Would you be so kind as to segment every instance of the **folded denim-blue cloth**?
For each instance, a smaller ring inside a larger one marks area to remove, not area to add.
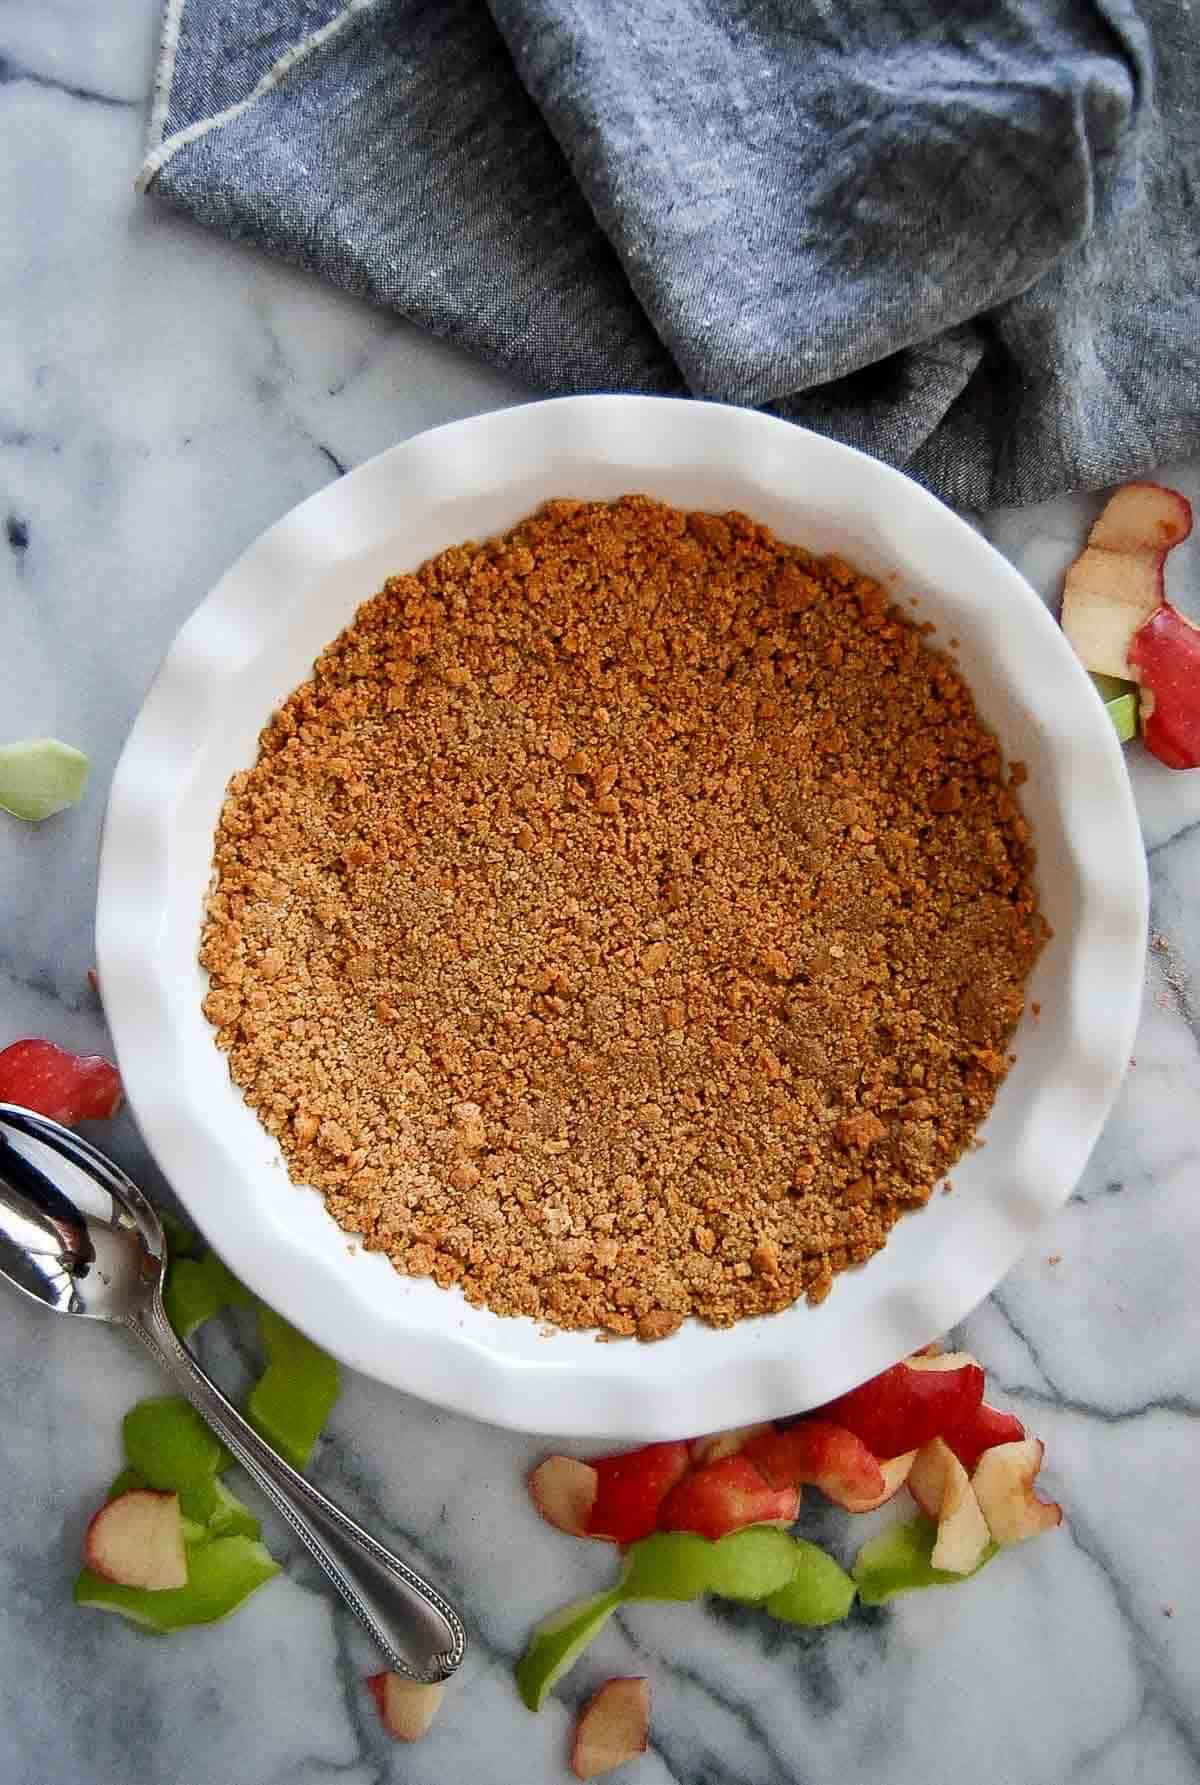
[[[960,506],[1029,502],[1069,488],[1097,487],[1200,447],[1200,53],[1187,0],[355,0],[169,0],[143,185],[204,224],[298,263],[463,345],[543,392],[618,390],[682,393],[767,408],[891,460]]]

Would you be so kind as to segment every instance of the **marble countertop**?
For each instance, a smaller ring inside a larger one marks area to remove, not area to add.
[[[577,1695],[613,1672],[648,1673],[654,1700],[651,1752],[624,1776],[643,1785],[798,1785],[833,1779],[907,1785],[1182,1785],[1200,1777],[1200,1496],[1196,1495],[1200,1212],[1200,774],[1169,774],[1135,747],[1128,753],[1151,859],[1154,931],[1135,1064],[1078,1192],[1037,1248],[957,1335],[992,1371],[995,1394],[1048,1442],[1047,1485],[1067,1510],[1062,1533],[1013,1553],[969,1589],[915,1596],[829,1632],[788,1631],[744,1610],[644,1605],[615,1620],[587,1663],[537,1719],[516,1701],[510,1667],[536,1617],[605,1579],[612,1558],[551,1535],[527,1506],[522,1474],[546,1445],[457,1419],[350,1377],[314,1466],[317,1481],[439,1577],[466,1612],[474,1646],[429,1740],[406,1750],[384,1737],[360,1681],[373,1662],[364,1640],[278,1526],[265,1527],[286,1571],[227,1624],[164,1642],[69,1602],[82,1526],[117,1467],[119,1420],[132,1401],[163,1386],[129,1343],[2,1296],[0,1419],[6,1467],[0,1558],[0,1775],[7,1785],[378,1785],[537,1785],[565,1780],[566,1731]],[[158,22],[156,0],[95,9],[75,0],[0,8],[0,133],[5,349],[0,366],[0,734],[56,734],[89,750],[95,770],[83,807],[36,829],[0,818],[0,1044],[30,1033],[89,1050],[106,1047],[103,1016],[89,985],[96,849],[107,785],[124,737],[167,642],[223,569],[265,526],[341,470],[430,424],[519,400],[527,392],[410,328],[182,223],[134,192]],[[1082,495],[979,522],[1043,592],[1053,591],[1099,503]],[[152,1194],[163,1188],[126,1116],[104,1138]],[[1193,541],[1171,563],[1177,599],[1200,614],[1200,545]],[[208,1360],[231,1382],[243,1366],[236,1330],[206,1340]],[[1200,462],[1161,472],[1200,500]]]

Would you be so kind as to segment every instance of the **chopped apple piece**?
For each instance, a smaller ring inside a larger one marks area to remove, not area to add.
[[[1106,504],[1089,535],[1089,545],[1117,553],[1131,553],[1154,549],[1168,551],[1188,536],[1192,529],[1192,512],[1189,502],[1177,491],[1150,481],[1138,480],[1120,486]]]
[[[770,1486],[776,1488],[814,1485],[838,1505],[869,1503],[879,1504],[886,1495],[886,1485],[879,1463],[859,1438],[845,1428],[820,1419],[803,1419],[781,1431],[774,1431],[750,1443],[743,1453],[761,1472]]]
[[[181,1507],[181,1518],[185,1545],[190,1546],[221,1536],[242,1535],[257,1539],[260,1532],[259,1521],[227,1487],[218,1475],[213,1482],[215,1493],[215,1508],[207,1521],[203,1523],[187,1516]],[[107,1491],[106,1500],[111,1501],[130,1491],[144,1489],[149,1485],[139,1471],[127,1466],[117,1476]]]
[[[883,1482],[882,1490],[876,1496],[860,1500],[848,1496],[839,1502],[843,1509],[856,1514],[863,1514],[874,1511],[892,1499],[906,1483],[918,1451],[912,1450],[899,1456],[881,1461],[879,1467]]]
[[[953,1585],[966,1578],[963,1574],[940,1570],[934,1567],[931,1560],[938,1533],[936,1522],[922,1514],[915,1518],[893,1525],[863,1546],[856,1559],[852,1573],[863,1605],[882,1605],[899,1593],[927,1587]],[[994,1541],[987,1546],[972,1573],[976,1573],[999,1552]]]
[[[989,1529],[966,1473],[958,1459],[942,1438],[935,1438],[919,1451],[910,1471],[907,1484],[921,1510],[937,1521],[937,1535],[931,1557],[932,1566],[941,1571],[962,1574],[971,1573],[978,1564],[989,1541]]]
[[[1163,553],[1130,554],[1088,548],[1072,564],[1066,574],[1061,620],[1063,631],[1086,669],[1120,678],[1128,675],[1128,648],[1135,631],[1158,607],[1164,598]]]
[[[535,1628],[515,1671],[516,1684],[522,1700],[531,1711],[538,1711],[547,1694],[599,1632],[622,1600],[621,1591],[617,1589],[597,1594],[571,1603],[541,1621]]]
[[[931,1557],[931,1564],[941,1571],[963,1575],[973,1572],[982,1559],[990,1540],[989,1530],[970,1484],[964,1473],[945,1502],[942,1515],[938,1522],[938,1534]],[[962,1469],[955,1458],[954,1465],[956,1472]]]
[[[245,1410],[250,1423],[299,1471],[305,1470],[317,1439],[339,1394],[339,1375],[337,1361],[263,1303],[258,1304],[258,1327],[268,1358],[267,1367],[249,1395]]]
[[[151,1397],[136,1404],[125,1416],[122,1429],[127,1459],[152,1489],[177,1493],[184,1516],[206,1525],[217,1507],[216,1475],[230,1465],[233,1458],[183,1396]]]
[[[1138,720],[1138,691],[1136,683],[1129,680],[1092,672],[1090,677],[1105,706],[1106,711],[1121,743],[1130,741],[1136,735]]]
[[[75,1579],[74,1598],[77,1604],[118,1613],[129,1620],[165,1634],[202,1623],[216,1622],[230,1614],[254,1591],[279,1572],[279,1566],[262,1544],[244,1535],[231,1535],[199,1543],[189,1550],[187,1583],[175,1589],[153,1591],[123,1586],[103,1579],[94,1568],[85,1567]]]
[[[1020,1542],[1058,1526],[1063,1518],[1060,1504],[1041,1501],[1034,1492],[1034,1482],[1042,1462],[1044,1447],[1040,1440],[1027,1438],[1021,1441],[998,1445],[984,1452],[972,1476],[972,1487],[992,1538],[999,1544]]]
[[[577,1537],[589,1536],[589,1522],[597,1491],[597,1471],[593,1466],[567,1456],[551,1455],[529,1477],[530,1494],[541,1516],[555,1528]]]
[[[31,822],[39,822],[64,810],[78,802],[86,786],[90,766],[88,756],[52,737],[17,741],[0,747],[0,808],[18,818]]]
[[[701,1466],[739,1452],[754,1440],[773,1433],[776,1429],[772,1421],[739,1427],[705,1436],[691,1441],[689,1447],[690,1458],[693,1466]]]
[[[1143,740],[1150,752],[1171,769],[1192,769],[1200,767],[1200,628],[1165,602],[1137,629],[1129,648],[1129,665],[1141,685],[1140,708]]]
[[[1125,485],[1113,494],[1091,531],[1087,547],[1067,571],[1061,617],[1062,628],[1086,669],[1126,680],[1130,673],[1129,649],[1135,632],[1164,602],[1164,567],[1166,554],[1192,531],[1191,507],[1178,492],[1145,482]]]
[[[795,1574],[798,1559],[797,1544],[785,1532],[766,1526],[751,1526],[732,1532],[710,1547],[709,1590],[720,1597],[747,1603],[756,1603],[767,1599],[790,1582]]]
[[[83,1120],[111,1118],[119,1110],[123,1097],[121,1080],[115,1065],[100,1055],[79,1056],[44,1039],[32,1038],[16,1041],[0,1052],[0,1101],[15,1104],[71,1127]]]
[[[684,1441],[649,1444],[633,1451],[591,1460],[596,1477],[596,1492],[587,1523],[587,1535],[628,1545],[656,1529],[661,1502],[689,1468],[689,1447]]]
[[[84,1556],[86,1567],[105,1580],[122,1586],[155,1592],[183,1587],[187,1580],[187,1564],[179,1500],[176,1494],[136,1488],[108,1501],[92,1518],[85,1533]]]
[[[618,1591],[622,1600],[694,1600],[707,1592],[742,1603],[765,1603],[768,1612],[786,1621],[815,1624],[835,1621],[845,1615],[854,1589],[846,1598],[847,1577],[832,1559],[814,1545],[762,1524],[739,1529],[714,1542],[689,1532],[658,1532],[632,1546]]]
[[[202,1533],[207,1537],[244,1536],[254,1539],[259,1538],[260,1528],[258,1518],[225,1485],[219,1475],[215,1480],[216,1505]]]
[[[389,1670],[368,1677],[365,1682],[375,1700],[381,1721],[387,1733],[396,1739],[411,1743],[422,1739],[427,1733],[445,1694],[445,1682],[427,1684],[414,1681]]]
[[[625,1572],[620,1583],[621,1598],[628,1600],[650,1599],[655,1600],[692,1601],[709,1591],[713,1557],[717,1546],[693,1532],[654,1532],[632,1545],[628,1553]]]
[[[834,1560],[817,1546],[801,1539],[792,1539],[795,1561],[792,1579],[768,1598],[764,1610],[778,1621],[811,1627],[820,1627],[842,1621],[848,1614],[856,1594],[855,1583]]]
[[[894,1366],[816,1411],[815,1416],[839,1425],[856,1435],[876,1458],[894,1458],[918,1448],[949,1427],[961,1424],[982,1400],[985,1373],[974,1359],[963,1353],[917,1356]]]
[[[982,1402],[961,1425],[950,1428],[941,1434],[945,1442],[958,1458],[968,1476],[972,1475],[983,1453],[994,1446],[1019,1441],[1025,1437],[1025,1428],[1015,1416]]]
[[[577,1722],[571,1756],[571,1769],[579,1780],[588,1780],[611,1771],[644,1752],[647,1746],[649,1722],[649,1689],[645,1678],[617,1678],[606,1681],[584,1707]]]
[[[225,1307],[246,1305],[252,1300],[249,1290],[236,1279],[216,1253],[209,1248],[201,1257],[178,1256],[172,1246],[164,1293],[164,1306],[172,1326],[181,1339],[188,1340],[204,1322],[213,1317]]]
[[[691,1531],[714,1540],[742,1527],[761,1523],[791,1525],[798,1514],[799,1494],[795,1488],[772,1489],[757,1468],[742,1453],[723,1458],[683,1477],[665,1498],[658,1512],[660,1529]]]

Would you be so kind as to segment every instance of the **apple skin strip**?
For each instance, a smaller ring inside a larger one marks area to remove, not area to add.
[[[0,747],[0,808],[17,818],[33,823],[40,822],[76,804],[85,792],[90,768],[89,758],[77,749],[54,738],[38,738],[16,741]]]

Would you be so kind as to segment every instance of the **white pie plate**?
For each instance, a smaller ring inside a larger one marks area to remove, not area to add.
[[[151,1150],[206,1235],[255,1291],[346,1364],[440,1405],[507,1427],[586,1437],[667,1438],[798,1411],[831,1397],[945,1331],[985,1297],[1069,1195],[1105,1120],[1131,1051],[1142,981],[1147,905],[1145,862],[1122,754],[1102,706],[1048,611],[1022,577],[964,522],[900,473],[831,441],[753,412],[692,402],[618,396],[548,401],[445,426],[396,446],[301,504],[249,548],[181,629],[135,723],[113,781],[102,850],[96,944],[104,1002],[130,1104]],[[745,510],[791,541],[842,555],[920,601],[920,615],[959,643],[959,660],[1006,754],[1029,766],[1022,801],[1036,831],[1039,893],[1054,932],[1029,987],[1041,1016],[1026,1015],[1015,1040],[1018,1057],[984,1130],[985,1145],[954,1168],[954,1192],[899,1223],[882,1254],[838,1279],[827,1301],[716,1331],[693,1322],[660,1344],[609,1343],[468,1307],[459,1293],[398,1275],[384,1257],[355,1249],[314,1192],[291,1185],[276,1144],[241,1100],[199,1007],[207,982],[195,958],[215,821],[230,774],[253,763],[258,733],[275,706],[309,674],[314,657],[383,581],[453,543],[502,531],[552,496],[609,499],[634,490],[686,507]]]

